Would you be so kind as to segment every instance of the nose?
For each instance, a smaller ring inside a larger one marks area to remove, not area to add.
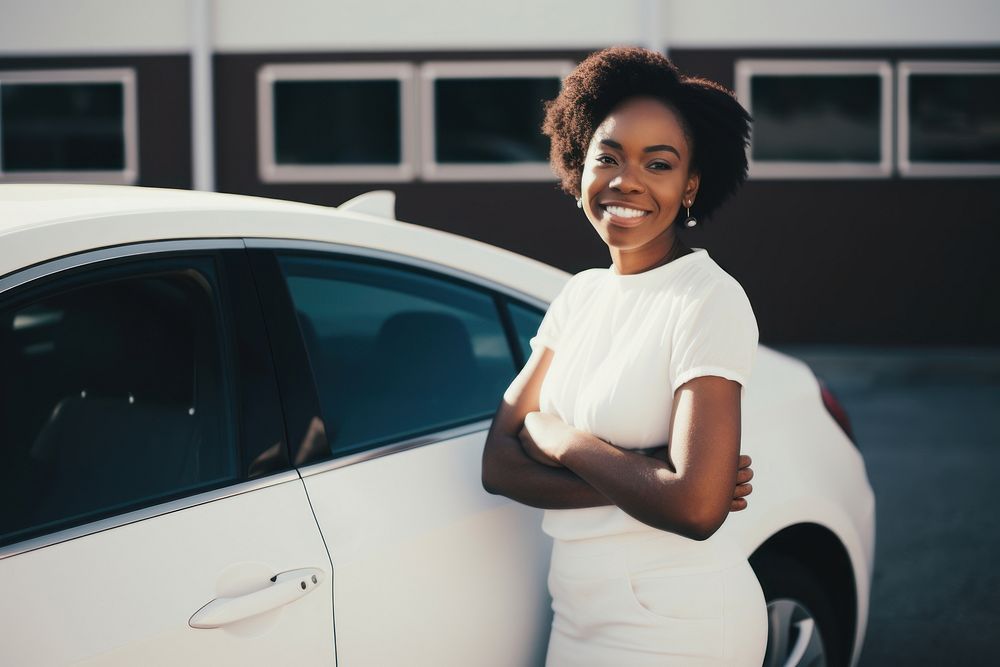
[[[629,166],[628,164],[624,164],[613,177],[609,183],[609,187],[616,191],[627,193],[643,192],[644,188],[640,178],[636,174],[633,167]]]

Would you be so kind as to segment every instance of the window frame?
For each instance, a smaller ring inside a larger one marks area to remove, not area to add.
[[[909,108],[910,74],[950,74],[958,76],[969,74],[1000,74],[1000,61],[922,61],[904,60],[897,63],[896,97],[897,101],[896,116],[896,137],[898,169],[902,177],[976,177],[1000,175],[1000,162],[928,162],[910,160],[910,125]]]
[[[491,61],[429,61],[420,67],[419,82],[421,155],[420,174],[423,180],[451,182],[460,181],[555,181],[556,177],[547,160],[536,163],[438,163],[436,157],[436,134],[434,85],[437,80],[445,79],[559,78],[560,84],[574,68],[575,62],[568,60],[495,60]]]
[[[413,180],[416,174],[416,131],[414,79],[415,67],[407,62],[387,62],[383,63],[317,63],[265,64],[257,70],[257,119],[258,177],[262,183],[348,183],[401,182]],[[274,115],[274,83],[287,80],[302,81],[367,81],[397,80],[400,86],[400,162],[395,165],[353,164],[321,165],[279,165],[276,161]]]
[[[478,290],[492,296],[511,356],[515,363],[515,373],[521,370],[516,366],[519,344],[516,334],[505,315],[507,301],[514,301],[545,311],[548,304],[534,297],[477,275],[427,260],[393,252],[332,242],[267,238],[245,238],[245,242],[253,261],[267,321],[267,327],[275,348],[285,349],[287,362],[275,361],[281,387],[296,387],[297,396],[281,394],[286,415],[293,414],[296,402],[307,405],[298,418],[299,425],[288,423],[291,461],[299,459],[302,439],[294,434],[303,432],[303,424],[310,410],[318,410],[320,405],[319,394],[293,304],[277,262],[277,253],[291,252],[321,255],[334,259],[373,262],[405,270],[418,271],[442,280],[450,280],[463,287]],[[351,465],[414,448],[432,444],[488,429],[492,421],[490,417],[417,435],[356,452],[335,457],[327,450],[323,455],[300,460],[296,465],[303,477]],[[278,295],[271,300],[262,294],[268,290]]]
[[[269,346],[256,294],[245,290],[247,280],[252,280],[243,242],[237,238],[196,240],[145,242],[85,252],[49,261],[0,278],[0,302],[8,304],[19,299],[25,291],[45,290],[54,283],[63,283],[77,275],[122,265],[134,267],[134,275],[141,275],[143,262],[194,256],[209,259],[215,263],[218,294],[213,295],[214,307],[220,311],[224,326],[219,332],[228,379],[230,423],[236,470],[235,478],[128,506],[122,512],[95,515],[93,519],[0,546],[0,559],[206,503],[299,479],[289,463],[287,443]],[[248,468],[250,457],[276,441],[281,443],[278,469],[250,478]],[[261,393],[269,381],[273,386],[273,399],[261,400]]]
[[[121,83],[123,90],[122,128],[124,144],[124,168],[120,170],[98,170],[20,171],[8,172],[4,170],[2,150],[0,150],[0,182],[22,183],[27,182],[65,182],[131,185],[137,183],[139,176],[138,148],[138,112],[136,74],[134,68],[93,68],[89,69],[11,70],[0,72],[0,88],[9,83],[26,84],[58,84]],[[0,139],[2,139],[2,116],[0,116]]]
[[[735,66],[735,90],[738,100],[752,116],[752,78],[756,75],[781,76],[823,76],[878,75],[880,79],[880,96],[881,114],[879,124],[879,141],[880,159],[877,164],[858,162],[819,162],[776,160],[753,160],[753,129],[752,125],[750,143],[746,149],[749,171],[748,179],[830,179],[853,178],[877,179],[890,177],[893,172],[893,68],[888,60],[804,59],[737,59]]]

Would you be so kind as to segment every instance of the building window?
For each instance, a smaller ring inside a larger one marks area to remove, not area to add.
[[[10,182],[32,182],[43,181],[133,184],[138,179],[137,115],[135,73],[132,69],[0,71],[0,180]]]
[[[265,182],[368,182],[409,180],[415,175],[413,142],[415,138],[414,105],[412,98],[413,66],[403,63],[382,64],[296,64],[263,66],[258,73],[258,138],[260,179]]]
[[[1000,176],[1000,62],[904,62],[898,64],[898,144],[900,174],[907,176]]]
[[[889,176],[892,171],[892,67],[884,61],[817,60],[739,60],[736,65],[736,94],[753,117],[751,144],[748,155],[751,178],[875,178]]]
[[[549,142],[540,129],[544,113],[543,102],[558,95],[563,78],[572,70],[573,63],[568,61],[511,61],[507,62],[429,62],[421,68],[421,102],[422,176],[428,180],[554,180],[548,162]]]

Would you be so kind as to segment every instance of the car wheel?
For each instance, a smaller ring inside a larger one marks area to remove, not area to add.
[[[816,575],[797,560],[775,554],[769,554],[752,562],[767,601],[768,623],[768,642],[763,667],[840,667],[845,664],[840,640],[839,623],[825,590]]]

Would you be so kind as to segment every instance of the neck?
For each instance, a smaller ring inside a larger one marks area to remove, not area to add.
[[[625,249],[611,248],[610,253],[616,270],[620,275],[635,274],[650,270],[665,264],[690,251],[675,235],[670,235],[665,243],[649,244],[654,247],[645,247],[633,249]]]

